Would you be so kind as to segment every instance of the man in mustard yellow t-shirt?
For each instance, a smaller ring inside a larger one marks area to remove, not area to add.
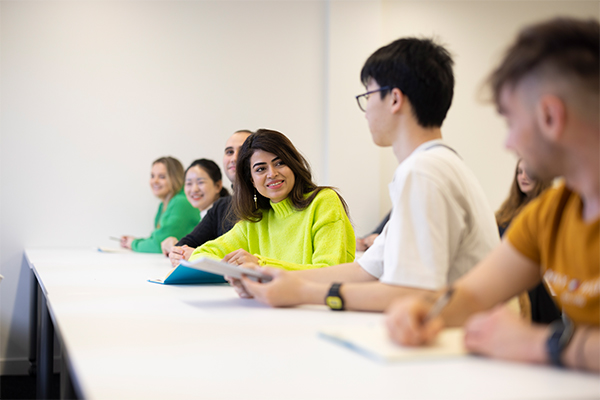
[[[435,301],[442,294],[400,299],[388,309],[388,326],[392,339],[403,344],[417,345],[431,341],[443,326],[465,325],[465,344],[470,351],[493,357],[536,363],[544,363],[596,371],[600,371],[600,311],[599,307],[600,275],[600,122],[599,70],[600,24],[595,20],[557,19],[525,28],[490,79],[496,105],[510,127],[505,145],[527,161],[532,173],[540,178],[564,177],[563,183],[543,194],[526,208],[512,223],[504,241],[470,272],[456,282],[449,302],[437,318],[425,318]],[[491,308],[536,285],[542,280],[566,317],[548,326],[527,323],[502,307]]]
[[[512,230],[508,230],[508,241],[517,251],[540,266],[542,279],[562,309],[576,325],[589,325],[598,326],[600,317],[599,299],[600,279],[598,268],[600,255],[600,221],[597,217],[587,222],[583,217],[583,208],[582,198],[562,183],[558,188],[551,189],[541,196],[531,208],[520,218],[516,220]]]

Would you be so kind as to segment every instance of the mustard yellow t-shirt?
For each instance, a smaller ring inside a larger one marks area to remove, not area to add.
[[[509,242],[522,254],[540,265],[542,279],[553,298],[574,323],[598,326],[600,322],[599,294],[600,290],[600,219],[590,222],[583,221],[582,216],[583,203],[580,197],[563,185],[547,191],[535,200],[518,215],[512,223],[507,233]]]

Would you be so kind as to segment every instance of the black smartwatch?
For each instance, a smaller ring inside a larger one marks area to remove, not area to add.
[[[329,290],[327,295],[325,298],[325,302],[332,310],[337,311],[344,311],[344,303],[343,299],[340,294],[341,283],[333,283]]]
[[[561,358],[563,352],[569,343],[574,333],[574,327],[572,322],[567,318],[564,320],[556,320],[550,324],[550,333],[546,342],[546,348],[550,363],[556,366],[564,367]]]

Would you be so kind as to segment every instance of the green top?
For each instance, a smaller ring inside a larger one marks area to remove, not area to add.
[[[193,230],[200,220],[200,212],[189,203],[182,190],[171,199],[163,213],[163,203],[160,204],[155,219],[155,229],[149,238],[145,238],[135,239],[132,243],[132,251],[150,253],[161,253],[161,242],[168,237],[175,236],[178,240]]]
[[[288,198],[278,203],[271,203],[271,209],[263,211],[263,218],[260,222],[239,221],[229,232],[214,240],[207,242],[192,253],[190,261],[203,256],[220,259],[232,251],[243,249],[258,257],[260,265],[268,265],[289,270],[298,270],[325,267],[353,261],[355,256],[355,242],[354,231],[342,204],[336,192],[330,189],[322,189],[305,210],[296,210]]]

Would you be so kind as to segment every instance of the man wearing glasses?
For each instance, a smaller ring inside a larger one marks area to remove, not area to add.
[[[600,23],[594,19],[557,18],[524,27],[490,77],[489,82],[498,111],[507,121],[508,129],[505,146],[526,160],[531,172],[541,179],[563,178],[553,188],[546,191],[520,213],[511,224],[501,244],[487,257],[453,286],[453,298],[436,318],[423,318],[432,307],[433,302],[420,296],[400,298],[388,311],[388,325],[391,338],[404,345],[418,345],[432,341],[443,326],[465,326],[465,345],[469,351],[492,357],[524,362],[545,364],[600,372],[600,84]],[[553,299],[562,310],[563,318],[548,325],[526,323],[497,305],[520,292],[537,285],[541,280],[553,295]]]
[[[493,213],[477,180],[457,153],[442,140],[441,127],[452,101],[454,81],[451,57],[445,49],[430,40],[406,38],[396,41],[376,51],[366,62],[361,72],[361,79],[368,92],[356,97],[360,108],[365,114],[375,145],[392,148],[400,164],[389,187],[393,207],[389,221],[378,238],[359,261],[316,270],[289,272],[266,267],[261,270],[274,277],[270,283],[258,283],[245,279],[234,284],[241,297],[251,297],[274,306],[288,306],[302,304],[326,304],[335,310],[356,310],[383,311],[393,299],[404,295],[431,292],[451,284],[468,271],[500,241]]]

